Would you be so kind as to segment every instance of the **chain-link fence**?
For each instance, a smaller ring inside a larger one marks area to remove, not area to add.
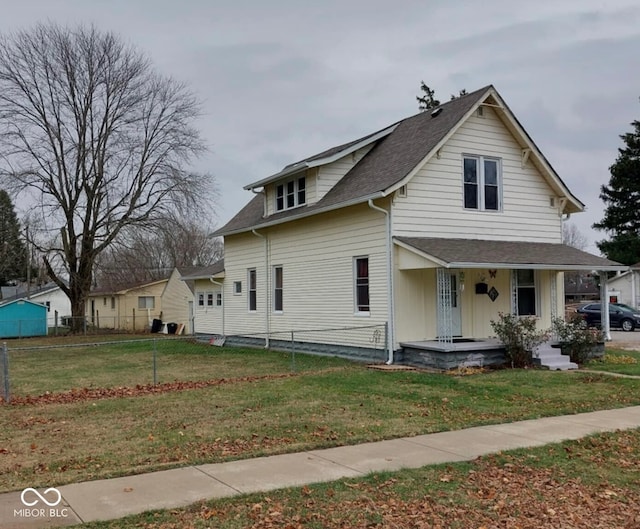
[[[349,359],[373,361],[385,359],[386,330],[384,325],[315,330],[304,330],[270,333],[268,337],[264,335],[239,335],[224,337],[191,337],[157,334],[152,337],[134,337],[104,335],[89,338],[83,335],[3,342],[0,351],[0,395],[6,403],[13,397],[38,396],[71,392],[80,398],[84,395],[111,395],[113,388],[120,388],[114,395],[126,396],[129,390],[136,392],[141,385],[146,387],[164,384],[188,388],[199,382],[267,377],[295,372],[315,371],[349,364]]]

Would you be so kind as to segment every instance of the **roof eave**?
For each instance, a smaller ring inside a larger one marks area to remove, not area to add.
[[[319,208],[311,210],[306,210],[301,207],[301,213],[294,215],[288,216],[275,220],[261,223],[225,232],[219,231],[215,232],[217,236],[226,236],[244,233],[254,230],[262,229],[300,219],[332,211],[359,204],[364,203],[371,199],[382,198],[387,195],[382,191],[365,196]]]
[[[290,176],[308,169],[324,165],[331,163],[360,149],[390,134],[397,127],[398,123],[396,123],[391,126],[384,129],[377,133],[330,156],[310,161],[303,161],[291,167],[286,168],[279,172],[256,182],[247,185],[242,189],[251,190],[262,187],[287,176]]]

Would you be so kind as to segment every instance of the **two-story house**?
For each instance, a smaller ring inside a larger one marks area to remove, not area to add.
[[[553,317],[564,315],[563,270],[625,270],[623,265],[562,245],[562,219],[584,208],[547,161],[492,85],[488,86],[351,142],[330,149],[290,165],[278,173],[244,187],[257,195],[217,233],[225,240],[222,335],[286,336],[286,332],[305,329],[328,329],[314,334],[314,341],[335,348],[339,345],[369,348],[368,334],[338,339],[329,329],[387,325],[387,362],[396,361],[411,344],[436,352],[483,350],[483,342],[493,335],[491,321],[504,312],[537,317],[540,328],[549,328]]]

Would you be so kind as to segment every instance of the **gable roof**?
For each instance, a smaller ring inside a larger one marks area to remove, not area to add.
[[[157,285],[163,283],[169,282],[169,277],[157,280],[140,282],[128,285],[124,285],[114,288],[106,287],[102,288],[98,288],[91,290],[88,296],[111,295],[121,295],[126,294],[131,291]]]
[[[216,276],[220,276],[224,271],[224,258],[212,264],[204,267],[198,267],[192,270],[187,274],[183,274],[180,279],[184,281],[190,281],[198,279],[207,279],[212,278]]]
[[[471,268],[585,270],[619,271],[626,270],[627,266],[605,258],[599,257],[566,245],[557,243],[547,243],[445,238],[394,237],[396,243],[445,268]]]
[[[507,127],[529,151],[531,157],[544,175],[568,200],[567,212],[581,211],[584,206],[568,189],[503,101],[493,86],[490,85],[448,102],[435,109],[414,115],[377,132],[354,141],[328,150],[286,167],[280,172],[245,187],[252,190],[309,167],[321,165],[339,158],[366,144],[374,144],[367,154],[317,203],[264,216],[264,195],[258,194],[234,217],[223,227],[215,232],[215,236],[232,234],[265,227],[385,196],[405,184],[454,133],[479,106],[489,101],[491,106],[500,110],[501,118]]]

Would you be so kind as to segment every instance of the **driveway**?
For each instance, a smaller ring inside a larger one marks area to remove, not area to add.
[[[634,350],[640,350],[640,329],[637,329],[632,332],[626,332],[618,330],[611,330],[612,341],[608,343],[610,347]]]

